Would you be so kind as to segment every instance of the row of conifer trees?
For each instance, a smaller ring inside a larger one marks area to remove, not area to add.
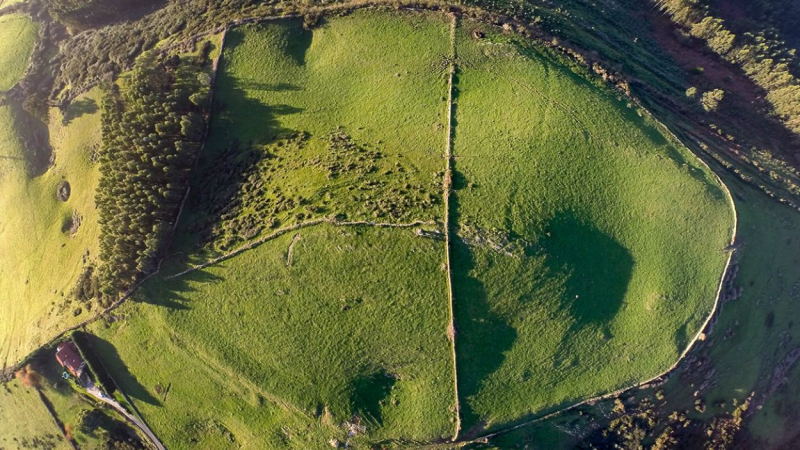
[[[95,200],[100,214],[100,258],[102,262],[98,275],[104,296],[114,296],[154,270],[168,243],[183,199],[187,192],[190,174],[198,154],[204,134],[206,110],[208,106],[209,77],[203,69],[203,58],[163,58],[153,52],[139,58],[132,73],[117,84],[107,86],[102,108],[102,146],[98,155],[101,177]]]

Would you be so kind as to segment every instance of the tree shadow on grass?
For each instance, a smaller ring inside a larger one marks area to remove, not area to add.
[[[454,304],[459,401],[461,409],[462,425],[465,438],[483,429],[481,416],[472,408],[471,400],[479,394],[485,381],[501,366],[505,359],[505,354],[513,345],[517,338],[517,332],[505,319],[492,310],[492,304],[483,282],[479,278],[480,274],[473,251],[455,235],[451,243],[451,264]],[[450,196],[451,233],[456,229],[460,219],[458,195],[454,192]],[[462,175],[456,171],[454,163],[453,178],[462,179]]]
[[[124,393],[131,397],[148,404],[155,406],[161,406],[159,400],[152,395],[144,386],[139,383],[135,376],[130,371],[124,362],[113,344],[101,338],[94,335],[89,335],[93,349],[101,360],[103,365],[113,378],[115,382]]]
[[[215,109],[208,141],[200,158],[197,170],[193,176],[190,195],[177,232],[185,236],[180,241],[188,245],[205,243],[214,236],[214,227],[237,209],[236,196],[240,187],[251,174],[250,168],[272,155],[263,146],[285,137],[297,135],[296,131],[284,127],[279,120],[281,116],[300,113],[303,109],[288,105],[270,105],[250,96],[252,82],[235,79],[223,71],[220,76],[218,93],[215,97]]]
[[[29,178],[35,178],[44,174],[52,165],[54,153],[50,141],[50,134],[48,125],[38,118],[29,113],[20,105],[13,101],[8,102],[12,109],[16,131],[22,143],[23,156]]]
[[[362,418],[378,427],[383,425],[382,409],[383,405],[390,397],[392,388],[396,383],[396,378],[382,371],[378,371],[371,374],[362,376],[354,380],[351,385],[351,393],[350,402],[352,411],[360,415]]]
[[[96,113],[99,109],[97,104],[94,99],[88,98],[84,98],[72,102],[67,108],[63,115],[62,121],[62,125],[67,126],[74,120],[84,115]]]
[[[224,278],[220,276],[213,274],[206,270],[202,269],[193,271],[174,279],[166,280],[162,279],[156,280],[134,297],[136,301],[173,310],[183,311],[191,309],[190,305],[192,293],[199,292],[197,288],[193,287],[193,283],[213,283],[224,282]]]
[[[564,278],[564,289],[561,298],[561,308],[569,312],[573,320],[556,353],[556,366],[574,357],[571,339],[577,333],[589,327],[602,331],[606,339],[612,338],[610,326],[622,306],[633,272],[634,260],[629,251],[612,237],[600,230],[593,224],[577,217],[574,213],[568,211],[557,214],[547,225],[547,236],[541,241],[546,254],[545,265],[548,274]]]

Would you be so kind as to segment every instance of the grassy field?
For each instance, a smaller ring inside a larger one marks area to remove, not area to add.
[[[732,211],[718,182],[684,148],[665,139],[655,126],[634,110],[528,46],[467,21],[457,36],[458,63],[455,141],[454,214],[461,241],[455,244],[453,271],[456,306],[459,385],[466,429],[479,424],[490,428],[632,384],[659,374],[676,360],[712,309],[732,230]],[[489,35],[484,39],[475,39],[470,32],[477,27]]]
[[[15,380],[0,386],[0,440],[0,447],[9,449],[36,448],[46,448],[54,450],[70,449],[71,448],[45,407],[35,389],[23,386],[20,382]]]
[[[364,428],[350,441],[356,445],[434,441],[451,436],[455,418],[444,243],[433,224],[429,233],[365,226],[316,225],[287,233],[214,266],[170,280],[166,275],[280,228],[322,217],[390,223],[444,220],[442,190],[447,99],[446,73],[450,51],[449,20],[445,15],[359,12],[325,21],[309,31],[293,20],[239,27],[228,32],[216,88],[211,131],[178,233],[176,253],[152,281],[106,323],[93,323],[94,345],[122,389],[169,448],[322,448],[347,438],[347,422],[359,417]],[[475,23],[463,22],[458,29],[454,130],[454,190],[449,211],[457,234],[451,253],[455,297],[459,388],[464,430],[498,427],[652,377],[671,365],[696,333],[712,307],[732,228],[732,214],[720,184],[687,150],[665,138],[644,114],[577,76],[555,60],[492,29],[480,28],[489,36],[474,38]],[[66,117],[54,117],[50,129],[57,165],[31,181],[21,164],[8,164],[1,182],[0,211],[23,204],[0,229],[0,252],[35,255],[0,270],[0,305],[11,319],[0,327],[0,347],[9,361],[22,356],[74,319],[69,293],[81,269],[81,254],[96,255],[97,234],[92,195],[98,176],[88,157],[98,138],[97,96],[90,94],[76,102]],[[74,239],[60,230],[75,209],[84,218]],[[62,176],[72,184],[72,198],[63,204],[54,195]],[[67,417],[78,407],[58,397]],[[25,241],[22,228],[45,238]]]
[[[443,16],[426,14],[394,16],[370,13],[358,13],[323,23],[312,31],[305,31],[298,20],[236,28],[228,33],[216,89],[214,117],[209,140],[204,154],[184,230],[215,241],[217,250],[225,250],[268,229],[322,216],[401,222],[442,218],[441,179],[446,102],[444,97],[448,23]]]
[[[789,353],[798,349],[795,321],[800,325],[800,315],[796,307],[800,294],[800,275],[797,271],[800,252],[800,242],[797,238],[800,227],[800,214],[739,183],[730,183],[730,187],[736,199],[740,219],[741,241],[747,243],[737,253],[738,269],[734,284],[742,289],[741,297],[725,304],[713,331],[714,344],[703,349],[703,354],[709,357],[718,376],[714,377],[714,383],[704,395],[709,408],[704,417],[732,410],[735,399],[741,402],[755,391],[755,400],[770,389],[770,385],[785,378],[789,381],[771,393],[761,409],[757,411],[747,429],[760,441],[761,448],[775,448],[789,440],[795,440],[785,448],[791,448],[797,445],[796,419],[800,411],[795,401],[798,397],[798,381],[800,374],[796,361],[782,372],[776,370]],[[691,399],[692,387],[676,382],[672,388],[674,395]]]
[[[685,411],[692,421],[711,421],[714,417],[729,414],[753,394],[752,418],[745,422],[746,433],[754,439],[748,447],[741,443],[742,448],[795,448],[797,443],[795,424],[798,411],[792,400],[798,397],[797,383],[800,373],[796,363],[783,373],[788,381],[771,394],[763,404],[763,408],[756,410],[755,405],[774,381],[776,367],[780,366],[785,356],[796,349],[794,323],[800,319],[796,306],[800,277],[796,273],[800,243],[796,238],[800,223],[800,214],[728,176],[725,181],[735,198],[739,222],[738,239],[745,244],[737,250],[734,261],[738,268],[732,286],[744,288],[740,297],[725,303],[706,341],[700,343],[690,355],[693,362],[680,366],[676,374],[663,386],[638,392],[636,396],[656,398],[655,391],[661,391],[663,400],[659,406],[664,418],[673,411]],[[603,419],[614,406],[611,400],[583,410],[581,417],[573,413],[496,438],[491,443],[498,448],[531,448],[565,449],[574,448],[581,440],[563,430],[575,429],[575,423],[594,415],[602,427]],[[702,399],[707,408],[702,414],[694,409],[694,401]],[[704,383],[709,373],[709,383]]]
[[[459,386],[465,427],[495,427],[652,377],[672,364],[696,333],[712,307],[732,227],[732,214],[720,185],[686,150],[664,138],[651,121],[549,58],[489,30],[487,39],[472,40],[473,23],[458,29],[453,216],[459,234],[453,249],[453,280],[456,297]],[[148,283],[135,304],[122,310],[120,323],[94,328],[114,373],[170,447],[199,439],[212,448],[230,445],[314,445],[343,435],[341,423],[358,413],[368,425],[364,443],[399,438],[424,441],[446,436],[452,429],[452,379],[448,363],[446,279],[442,271],[443,245],[402,231],[382,231],[325,225],[289,233],[218,265],[173,281],[161,279]],[[362,11],[305,32],[295,20],[238,28],[228,33],[216,90],[211,134],[178,236],[182,250],[200,242],[218,253],[275,229],[321,217],[396,223],[444,218],[441,197],[446,96],[445,72],[450,44],[446,17],[426,15],[395,17]],[[177,273],[186,260],[203,260],[203,251],[166,263],[164,273]],[[235,392],[224,404],[209,403],[211,391]],[[276,431],[285,419],[294,431]]]
[[[373,442],[401,437],[412,440],[434,440],[452,433],[453,390],[447,328],[446,287],[442,270],[443,242],[416,236],[412,231],[321,225],[283,236],[217,266],[176,279],[151,282],[137,297],[137,302],[120,311],[128,319],[110,327],[94,326],[100,338],[97,347],[113,374],[169,448],[186,448],[212,422],[229,432],[230,442],[207,442],[203,448],[221,448],[236,444],[257,448],[319,446],[332,437],[343,440],[341,424],[358,413],[367,431],[361,438]],[[286,264],[291,246],[291,264]]]
[[[37,34],[37,27],[28,16],[16,14],[0,17],[0,67],[4,67],[0,75],[0,91],[8,90],[15,85],[26,70]]]
[[[54,166],[42,175],[32,178],[28,175],[22,141],[17,137],[16,120],[23,112],[14,105],[0,107],[0,127],[4,129],[1,154],[8,156],[0,161],[0,255],[17,255],[0,259],[0,344],[0,363],[14,364],[69,325],[87,317],[86,307],[73,303],[70,294],[86,260],[95,259],[97,252],[98,223],[94,202],[94,192],[100,175],[89,158],[100,138],[99,119],[99,91],[94,91],[77,99],[63,116],[56,110],[51,111],[50,129],[38,131],[49,135],[54,155]],[[65,203],[57,198],[57,188],[62,181],[70,183],[71,195]],[[80,225],[72,237],[69,224],[79,215]],[[82,314],[74,315],[82,307]]]

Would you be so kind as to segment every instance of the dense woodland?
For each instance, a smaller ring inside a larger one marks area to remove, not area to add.
[[[80,29],[87,28],[114,20],[127,13],[146,6],[158,3],[160,0],[46,0],[51,14],[59,20],[66,24]]]
[[[103,262],[99,272],[103,294],[111,295],[133,284],[145,274],[153,272],[171,234],[182,201],[187,191],[190,171],[195,162],[205,128],[205,113],[208,103],[209,75],[202,69],[206,56],[185,58],[173,57],[160,61],[154,53],[142,55],[121,89],[114,85],[107,88],[103,104],[103,144],[98,156],[102,175],[96,199],[100,211],[101,239],[100,257]]]
[[[114,76],[131,67],[138,54],[151,50],[160,42],[169,38],[188,37],[223,25],[236,18],[272,12],[274,8],[259,0],[189,0],[178,2],[172,1],[156,13],[136,18],[134,12],[130,13],[132,20],[122,21],[123,13],[102,19],[109,22],[116,18],[120,21],[109,26],[98,27],[78,34],[63,42],[51,94],[51,102],[58,103],[68,102],[91,86],[110,76]],[[104,2],[107,0],[92,0],[96,2]],[[148,12],[140,8],[139,12]]]

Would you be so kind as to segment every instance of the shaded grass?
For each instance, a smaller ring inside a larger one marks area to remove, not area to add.
[[[286,439],[287,445],[297,447],[342,434],[339,424],[359,414],[368,433],[358,438],[372,442],[400,438],[423,441],[438,439],[450,433],[453,399],[447,328],[446,285],[442,271],[443,243],[414,236],[413,231],[322,225],[302,230],[294,245],[292,265],[287,267],[286,255],[294,235],[284,235],[222,264],[172,280],[149,283],[139,295],[140,302],[122,310],[131,317],[118,325],[97,330],[101,338],[113,343],[121,357],[97,347],[110,371],[170,448],[186,445],[192,433],[186,429],[191,421],[219,420],[241,442],[258,442],[265,447],[281,446],[272,427],[287,419],[297,428]],[[137,393],[142,385],[152,397],[155,384],[173,384],[167,401],[153,404]],[[230,394],[219,404],[219,389]]]
[[[733,285],[743,288],[742,297],[725,304],[714,327],[712,344],[705,348],[717,375],[705,396],[708,409],[704,416],[732,410],[735,399],[741,402],[754,391],[757,396],[765,391],[773,380],[775,367],[787,353],[797,347],[797,327],[800,323],[800,313],[797,309],[797,302],[800,298],[800,276],[796,269],[800,263],[800,241],[797,237],[800,229],[800,215],[795,211],[768,198],[751,187],[738,181],[728,184],[736,199],[740,225],[740,239],[743,245],[737,252],[738,272]],[[765,448],[770,448],[796,436],[797,399],[798,394],[797,383],[800,373],[796,363],[787,374],[787,383],[773,394],[748,424],[748,431],[760,440]],[[688,402],[692,400],[693,388],[677,381],[668,386],[667,391],[678,399]],[[727,405],[722,409],[715,404],[723,400]]]
[[[99,172],[90,160],[92,149],[100,143],[99,111],[86,109],[86,104],[100,101],[96,90],[79,99],[67,112],[69,120],[65,123],[57,110],[52,110],[49,134],[54,153],[54,166],[43,175],[32,179],[28,176],[22,146],[14,126],[14,105],[0,107],[0,127],[3,131],[0,143],[0,153],[6,156],[0,163],[0,256],[0,340],[0,363],[13,364],[49,340],[62,329],[86,317],[86,306],[81,316],[72,316],[78,304],[71,300],[70,294],[84,266],[84,255],[88,254],[87,262],[97,255],[98,219],[94,204],[94,192],[99,179]],[[83,218],[75,236],[71,238],[64,228],[75,212]],[[70,183],[71,195],[67,202],[61,202],[56,195],[58,185],[64,180]]]
[[[595,87],[523,44],[486,28],[487,39],[475,40],[464,31],[478,25],[467,23],[458,36],[459,71],[454,151],[458,176],[456,221],[461,236],[499,231],[525,250],[521,254],[507,255],[487,245],[463,247],[454,265],[454,277],[472,281],[455,284],[459,380],[466,430],[477,425],[492,428],[645,380],[668,368],[682,352],[712,308],[732,228],[730,209],[715,178],[684,148],[665,139],[656,127],[610,94]],[[480,337],[485,334],[505,336],[491,345]],[[485,357],[495,362],[488,367],[480,363]],[[488,332],[493,327],[505,332]]]

